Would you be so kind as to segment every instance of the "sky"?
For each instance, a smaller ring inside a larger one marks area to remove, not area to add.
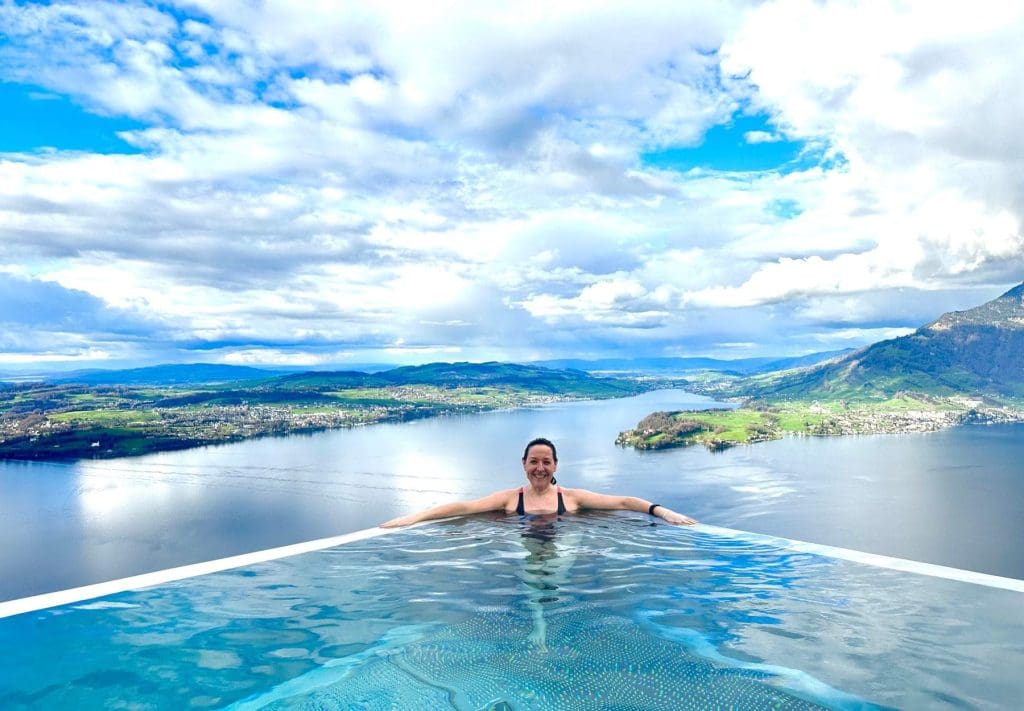
[[[244,2],[240,1],[35,3],[0,0],[0,370],[123,367],[176,362],[327,368],[356,364],[620,357],[778,357],[857,347],[907,333],[947,311],[973,307],[1024,281],[1024,4],[996,2],[677,2]]]

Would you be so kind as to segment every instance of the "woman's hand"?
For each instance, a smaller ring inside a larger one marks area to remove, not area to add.
[[[410,525],[419,521],[418,514],[412,514],[392,519],[379,525],[380,528],[395,528]]]
[[[698,523],[695,519],[666,508],[659,506],[660,511],[657,511],[660,517],[668,523],[676,525],[692,525]]]

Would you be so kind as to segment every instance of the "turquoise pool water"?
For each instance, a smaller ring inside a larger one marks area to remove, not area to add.
[[[1024,593],[837,559],[761,540],[666,526],[629,514],[596,514],[559,520],[477,517],[433,524],[339,547],[0,619],[0,708],[465,709],[736,709],[1015,708],[1024,697]]]

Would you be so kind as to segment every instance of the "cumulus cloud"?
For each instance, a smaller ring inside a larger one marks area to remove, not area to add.
[[[170,335],[168,325],[137,309],[112,307],[87,292],[64,288],[57,284],[0,272],[0,348],[6,356],[5,362],[43,360],[102,360],[130,348],[130,344],[142,341],[159,341]]]
[[[0,273],[9,273],[7,288],[53,304],[53,312],[8,321],[7,349],[32,350],[33,332],[58,333],[61,308],[72,314],[64,342],[83,350],[120,339],[146,340],[232,362],[320,363],[352,353],[518,357],[638,352],[669,354],[800,352],[899,331],[949,308],[965,308],[1020,281],[1024,272],[1024,146],[1017,124],[1024,106],[1016,74],[1023,61],[1024,12],[1011,4],[829,3],[519,3],[515,8],[456,2],[411,7],[368,2],[345,5],[200,0],[175,7],[131,2],[0,6],[0,80],[26,84],[26,91],[66,96],[94,115],[133,118],[145,127],[120,134],[141,152],[130,155],[58,150],[0,154]],[[806,146],[796,163],[763,171],[673,170],[645,163],[647,151],[700,148],[709,130],[741,114],[762,116],[774,130],[747,131],[735,150],[764,150],[784,138]]]
[[[761,131],[749,131],[744,134],[744,140],[748,143],[752,144],[767,143],[775,143],[783,140],[782,136],[776,133]]]
[[[1024,200],[1023,163],[1011,157],[1024,155],[1021,135],[1012,124],[1023,108],[1020,95],[1007,96],[1005,88],[1015,84],[1024,53],[1017,39],[1024,23],[1024,12],[1019,7],[987,2],[973,7],[911,3],[827,4],[771,2],[750,10],[736,34],[722,46],[723,66],[730,72],[742,73],[759,88],[751,99],[791,135],[824,141],[847,162],[845,170],[823,176],[821,183],[847,182],[826,189],[846,199],[850,208],[839,213],[853,231],[866,222],[887,257],[896,252],[902,280],[920,286],[964,284],[972,273],[990,270],[1019,273],[1024,245],[1021,230]],[[877,272],[880,248],[860,252],[858,272]],[[826,281],[829,264],[819,264]]]
[[[574,316],[584,321],[623,326],[644,327],[661,325],[667,315],[664,299],[659,299],[657,294],[649,294],[644,286],[635,280],[618,278],[612,278],[599,281],[582,289],[577,296],[570,298],[560,298],[546,294],[532,295],[523,302],[523,307],[532,315],[550,320],[557,317]]]

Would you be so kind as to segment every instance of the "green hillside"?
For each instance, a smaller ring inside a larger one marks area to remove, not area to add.
[[[618,397],[640,393],[650,388],[634,380],[593,376],[584,372],[496,362],[478,363],[461,362],[406,366],[372,374],[350,371],[295,373],[247,383],[243,389],[235,385],[209,387],[171,396],[156,403],[163,406],[197,405],[202,403],[233,404],[244,402],[278,403],[287,402],[302,403],[333,402],[340,396],[348,401],[354,399],[340,393],[354,390],[363,393],[363,400],[381,400],[371,392],[400,387],[428,387],[452,390],[485,388],[503,391],[517,391],[580,398],[601,398]]]
[[[714,397],[743,397],[745,406],[732,411],[655,412],[642,419],[635,428],[621,432],[616,442],[642,450],[702,444],[715,451],[737,444],[776,439],[788,434],[830,435],[926,432],[972,422],[1024,422],[1024,283],[988,303],[965,311],[948,313],[904,337],[887,340],[810,367],[741,378],[715,377],[691,381],[691,388]]]
[[[65,459],[121,456],[241,440],[247,438],[477,412],[548,403],[560,400],[623,397],[657,387],[652,382],[591,376],[584,372],[494,362],[481,364],[443,363],[401,368],[374,374],[352,371],[299,373],[230,382],[145,386],[129,384],[33,383],[0,387],[0,459]],[[203,369],[188,365],[183,369],[150,369],[144,373],[127,371],[125,379],[174,377],[179,381],[200,377]],[[118,373],[104,373],[104,378],[117,380]],[[237,371],[217,372],[219,378]]]
[[[999,401],[1015,401],[1024,398],[1024,287],[1023,283],[990,302],[966,311],[951,312],[905,336],[880,342],[840,358],[805,369],[735,381],[723,387],[731,394],[769,400],[883,400],[907,392],[939,397],[960,396],[986,397]]]

